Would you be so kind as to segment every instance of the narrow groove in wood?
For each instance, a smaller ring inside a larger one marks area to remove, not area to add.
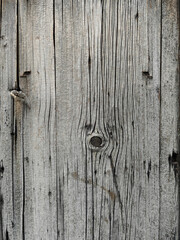
[[[24,111],[22,110],[23,111],[22,114],[21,132],[22,140],[21,149],[22,147],[22,192],[23,190],[22,197],[22,237],[23,239],[21,240],[25,240],[26,238],[25,220],[25,206],[26,200],[25,202],[26,196],[26,189],[25,172],[25,163],[24,148],[25,150],[24,143]]]
[[[11,117],[12,121],[11,126],[11,155],[12,163],[11,161],[12,166],[11,164],[12,172],[12,199],[13,215],[13,225],[14,223],[14,198],[15,200],[14,195],[14,152],[15,136],[15,123],[14,125],[15,113],[14,115],[15,111],[14,100],[13,98],[11,101]]]
[[[56,92],[56,0],[53,0],[53,35],[54,53],[54,69],[55,87],[55,109],[56,110],[57,109]],[[58,165],[57,160],[58,162],[57,155],[57,133],[55,136],[55,141],[56,145],[55,149],[56,157],[55,161],[56,159],[56,217],[57,235],[57,239],[61,238],[60,237],[59,224],[59,212],[60,210],[58,202],[58,180],[59,182],[58,173]],[[55,122],[55,128],[57,128],[57,112],[55,110]],[[59,187],[61,190],[60,181],[59,183]],[[60,236],[64,236],[64,234],[63,234]],[[63,237],[63,239],[62,240],[65,238]]]
[[[178,26],[179,37],[178,40],[179,44],[178,57],[178,63],[179,61],[178,70],[178,76],[179,80],[178,78],[179,86],[179,92],[178,96],[179,98],[178,115],[178,124],[177,122],[178,128],[177,126],[178,134],[178,204],[179,202],[178,207],[178,240],[180,240],[180,1],[177,1],[177,7]]]
[[[2,4],[2,0],[0,0],[0,40],[2,38],[1,34],[2,22],[2,15],[3,9],[2,11],[3,5]]]
[[[85,179],[85,240],[87,240],[88,235],[87,230],[88,232],[88,196],[87,181],[87,170],[88,172],[87,165],[87,147],[85,147],[85,152],[86,150],[85,155],[85,172],[84,170],[85,176],[84,175]]]
[[[160,19],[161,23],[160,21],[160,83],[159,92],[160,98],[159,115],[159,165],[160,167],[161,166],[161,123],[162,125],[161,119],[162,121],[161,114],[161,107],[162,91],[161,92],[162,86],[162,34],[163,16],[162,17],[163,11],[162,7],[163,1],[164,0],[161,0],[160,8],[161,6],[160,15],[161,13]],[[159,189],[159,197],[160,195],[159,202],[159,219],[158,238],[160,239],[161,235],[160,237],[161,217],[161,187]],[[159,184],[161,186],[161,175],[160,168],[159,166]]]
[[[16,90],[20,90],[19,81],[19,0],[17,0],[17,17],[16,15],[17,19],[17,42],[16,49],[17,53],[16,60],[16,66],[17,70],[16,75],[17,73],[16,79],[14,79],[15,83],[15,88]]]

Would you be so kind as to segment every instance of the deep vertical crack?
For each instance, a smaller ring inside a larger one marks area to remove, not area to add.
[[[17,60],[16,65],[17,70],[16,74],[15,87],[15,89],[20,90],[19,83],[19,0],[17,0],[17,44],[16,48],[17,46],[16,51],[17,57],[16,62]]]
[[[1,35],[2,23],[2,0],[0,0],[0,37],[1,39]]]
[[[54,53],[54,73],[55,95],[55,127],[57,130],[57,122],[56,105],[56,21],[55,8],[56,4],[55,0],[53,0],[53,37]],[[57,154],[57,132],[55,138],[56,152],[56,158],[55,156],[56,162],[56,206],[57,210],[56,213],[56,217],[57,223],[56,221],[57,231],[57,240],[59,237],[59,226],[58,217],[59,211],[59,207],[58,202],[59,204],[58,197],[58,171]]]
[[[162,6],[163,8],[162,0],[161,1],[160,8],[161,6],[160,12],[161,10],[160,19],[160,85],[159,90],[160,98],[159,115],[159,234],[158,232],[160,240],[160,231],[161,213],[161,171],[160,173],[161,165],[161,115],[162,117],[161,110],[162,112],[161,106],[162,90],[162,26],[163,28],[162,24],[163,12]]]
[[[178,53],[178,70],[177,74],[179,86],[178,84],[179,93],[179,97],[178,114],[178,124],[177,122],[178,128],[177,127],[178,133],[178,165],[178,240],[180,240],[180,136],[179,138],[180,134],[180,1],[177,1],[177,12],[178,32],[179,30],[178,38],[179,36],[178,41],[179,46]]]
[[[23,121],[24,117],[23,110],[22,108],[21,131],[21,142],[22,160],[21,158],[22,164],[22,239],[25,240],[25,174],[24,157],[24,125]],[[20,90],[19,77],[20,59],[20,48],[19,33],[20,35],[19,26],[19,0],[17,0],[17,50],[16,48],[17,57],[16,62],[17,60],[17,70],[16,74],[15,89]],[[17,127],[17,122],[16,125],[15,127]],[[13,115],[16,117],[18,117],[14,115],[16,114]],[[23,109],[23,104],[22,107]]]
[[[22,232],[23,240],[25,240],[25,173],[24,158],[24,125],[23,121],[24,117],[23,111],[22,116],[22,130],[21,128],[22,132],[22,160],[23,174],[22,179],[23,177],[23,199],[22,214]]]

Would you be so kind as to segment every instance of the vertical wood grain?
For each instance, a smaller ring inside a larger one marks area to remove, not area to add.
[[[57,239],[57,221],[56,186],[56,140],[55,115],[55,79],[54,56],[53,25],[53,0],[33,1],[19,1],[19,79],[20,87],[27,96],[31,106],[30,110],[26,105],[24,105],[23,120],[23,142],[24,186],[24,209],[24,229],[25,239]]]
[[[177,226],[178,226],[178,189],[178,183],[177,162],[179,158],[178,133],[177,125],[178,127],[179,101],[179,81],[178,62],[179,36],[178,29],[179,25],[178,20],[178,1],[174,0],[170,1],[164,0],[162,2],[162,50],[161,95],[161,143],[160,166],[160,214],[160,235],[159,239],[179,239]]]
[[[161,32],[161,3],[156,1],[147,2],[141,1],[100,1],[86,2],[56,1],[56,69],[57,77],[56,81],[57,113],[57,154],[58,164],[57,168],[58,178],[58,223],[60,234],[60,239],[79,239],[79,235],[84,239],[159,239],[159,150],[160,100],[159,96],[160,82],[160,62],[161,56],[160,52]],[[92,133],[99,134],[105,139],[105,146],[97,152],[89,146],[88,140]]]
[[[2,0],[0,4],[0,90],[0,168],[0,240],[42,240],[56,239],[63,240],[91,240],[144,239],[151,240],[178,239],[178,182],[177,163],[179,156],[178,135],[179,93],[178,53],[179,38],[177,11],[178,13],[177,0],[135,0],[99,1],[60,0],[6,1]],[[26,94],[30,107],[23,102],[11,100],[9,91],[14,88],[21,90]],[[93,146],[93,137],[102,140],[100,147]]]
[[[13,149],[15,136],[14,135],[14,126],[13,101],[10,95],[10,89],[14,88],[17,75],[17,55],[16,51],[17,47],[17,1],[2,0],[0,6],[0,239],[13,239],[14,233],[18,227],[14,230],[16,216],[15,215],[18,211],[14,196],[15,196],[14,167]]]

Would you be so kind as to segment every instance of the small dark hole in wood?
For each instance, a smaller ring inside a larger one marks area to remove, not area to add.
[[[95,147],[101,147],[102,143],[103,142],[101,137],[97,136],[93,136],[90,140],[91,145]]]
[[[31,71],[24,71],[23,75],[26,76],[31,74]]]
[[[4,167],[2,162],[0,168],[0,173],[2,173],[3,175],[4,171]]]
[[[7,228],[6,231],[6,240],[9,240],[9,234]]]
[[[149,76],[149,72],[148,71],[144,71],[141,73],[145,76]]]
[[[24,71],[23,74],[20,75],[20,77],[26,77],[31,74],[31,71],[27,70],[28,71]]]
[[[135,19],[138,19],[139,15],[138,11],[135,16]]]
[[[0,196],[0,208],[2,208],[2,206],[4,203],[3,195],[1,193]]]
[[[143,70],[142,75],[148,77],[146,78],[152,79],[153,78],[149,73],[148,71],[144,71]]]

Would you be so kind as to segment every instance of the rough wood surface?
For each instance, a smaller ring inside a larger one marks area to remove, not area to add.
[[[19,55],[20,69],[19,67],[20,77],[19,82],[21,88],[26,95],[30,104],[30,109],[24,105],[23,126],[23,139],[22,146],[23,150],[24,166],[24,229],[25,239],[57,239],[57,219],[56,170],[56,136],[57,128],[55,128],[56,121],[55,118],[55,79],[54,56],[53,25],[53,0],[41,1],[19,1]]]
[[[158,3],[154,3],[149,13],[145,2],[138,8],[137,4],[132,5],[126,1],[105,2],[107,1],[84,2],[72,5],[71,1],[67,1],[62,5],[56,4],[56,74],[57,122],[57,152],[59,180],[59,205],[60,213],[59,217],[60,231],[65,239],[78,239],[80,235],[87,239],[158,239],[159,223],[159,116],[160,103],[157,90],[160,84],[160,7]],[[105,146],[99,151],[91,151],[86,137],[93,132],[97,132],[105,138]],[[150,27],[148,23],[152,19]]]
[[[95,240],[142,239],[151,240],[178,239],[178,175],[177,171],[178,151],[179,76],[178,71],[178,11],[177,0],[167,0],[99,1],[46,0],[18,1],[2,0],[0,6],[0,86],[1,90],[0,99],[0,213],[0,239],[13,240],[48,240],[52,239],[67,240]],[[28,104],[10,96],[9,91],[14,88],[21,89],[27,98]]]
[[[161,124],[160,128],[161,136],[160,170],[160,239],[180,239],[180,234],[178,237],[178,231],[177,227],[178,223],[178,192],[178,175],[176,170],[177,168],[177,162],[179,158],[178,154],[179,148],[177,139],[178,137],[177,133],[178,133],[177,127],[178,125],[179,103],[179,81],[178,58],[178,51],[179,47],[178,36],[179,38],[178,29],[179,25],[178,24],[177,13],[178,5],[176,0],[169,1],[165,0],[162,5],[162,52],[161,75]]]
[[[15,222],[18,224],[22,224],[15,221],[19,220],[19,215],[17,212],[18,207],[14,197],[17,188],[14,183],[15,181],[14,177],[16,173],[14,172],[15,160],[14,152],[17,141],[17,134],[15,137],[14,126],[14,114],[13,101],[10,95],[10,90],[15,87],[15,83],[17,78],[17,51],[16,53],[17,45],[17,6],[16,1],[7,0],[5,1],[1,1],[0,8],[0,240],[7,239],[15,239],[14,236],[16,236],[13,229]],[[21,202],[21,198],[19,198],[19,202]]]

